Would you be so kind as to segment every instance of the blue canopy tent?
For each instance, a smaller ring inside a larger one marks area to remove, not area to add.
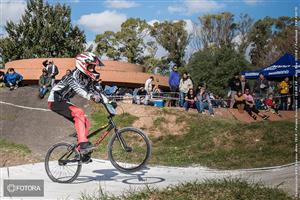
[[[294,56],[290,54],[286,53],[286,54],[281,57],[281,58],[271,65],[261,70],[261,73],[267,78],[286,77],[288,77],[295,76],[296,70],[295,66],[296,64]]]
[[[295,66],[296,64],[294,56],[290,54],[287,53],[284,55],[275,62],[268,67],[259,70],[251,71],[246,71],[242,73],[248,79],[254,79],[258,78],[259,74],[261,73],[267,78],[275,78],[286,77],[295,76],[297,70],[297,75],[300,75],[300,68],[296,70]]]
[[[253,71],[246,71],[242,72],[242,75],[244,75],[246,79],[257,79],[259,75],[259,72],[260,74],[261,70],[255,70]]]

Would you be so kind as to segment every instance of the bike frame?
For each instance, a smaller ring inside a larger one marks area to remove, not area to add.
[[[113,120],[112,121],[112,116],[109,116],[108,119],[109,120],[107,124],[99,128],[91,133],[87,136],[88,139],[92,137],[97,134],[106,129],[106,131],[102,133],[95,143],[96,146],[99,146],[100,144],[110,132],[112,130],[114,130],[115,134],[116,132],[117,134],[118,130]]]

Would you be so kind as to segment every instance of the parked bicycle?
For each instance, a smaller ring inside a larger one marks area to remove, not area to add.
[[[148,137],[142,130],[131,127],[126,127],[119,130],[112,118],[116,115],[116,110],[117,104],[114,102],[109,102],[107,98],[103,93],[98,91],[102,98],[101,102],[104,106],[108,114],[108,123],[88,135],[88,139],[92,137],[103,131],[104,131],[99,137],[94,144],[97,148],[104,139],[108,136],[110,132],[113,132],[112,136],[108,144],[108,157],[113,166],[121,172],[134,172],[144,168],[150,158],[151,150],[151,145]],[[85,155],[81,154],[77,143],[69,143],[61,142],[53,145],[48,151],[45,158],[45,168],[47,174],[52,181],[60,183],[71,183],[79,176],[82,166],[82,164],[86,162],[84,159]]]

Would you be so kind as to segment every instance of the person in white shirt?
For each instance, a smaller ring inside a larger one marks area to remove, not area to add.
[[[150,100],[152,93],[153,88],[152,83],[153,85],[154,78],[155,77],[151,76],[146,80],[144,90],[145,88],[146,94],[144,101],[144,104],[147,105],[149,100]]]
[[[189,90],[189,89],[193,89],[193,84],[190,78],[189,78],[187,73],[185,72],[180,80],[179,88],[180,96],[179,104],[182,108],[183,107],[185,99],[186,96]]]

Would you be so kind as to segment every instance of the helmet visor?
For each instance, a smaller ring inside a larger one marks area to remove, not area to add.
[[[104,65],[100,60],[98,57],[94,57],[94,60],[86,60],[86,63],[89,64],[97,66],[104,66]]]

